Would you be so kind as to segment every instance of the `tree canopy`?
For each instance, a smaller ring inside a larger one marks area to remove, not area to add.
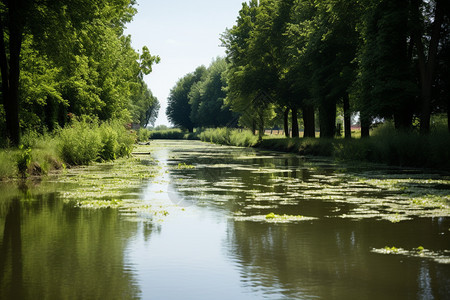
[[[249,120],[246,112],[257,112],[252,105],[263,93],[270,103],[264,102],[265,108],[277,114],[284,114],[284,126],[287,130],[287,112],[292,111],[292,134],[297,137],[297,108],[303,117],[304,136],[314,136],[315,113],[319,116],[320,136],[333,137],[336,133],[337,113],[343,112],[346,136],[350,136],[350,116],[352,112],[360,115],[363,136],[367,136],[369,127],[374,119],[392,119],[397,129],[409,129],[417,123],[423,133],[430,130],[430,114],[448,111],[448,100],[443,100],[442,96],[448,83],[448,59],[444,59],[448,52],[450,3],[444,0],[425,1],[409,0],[346,1],[342,0],[263,0],[245,2],[237,17],[236,24],[222,35],[222,42],[226,49],[228,64],[226,101],[233,110],[241,113],[241,119],[247,118],[247,124],[263,119],[268,123],[273,115],[267,114],[250,113]]]
[[[200,66],[192,73],[187,74],[179,80],[170,92],[166,113],[170,121],[175,125],[186,129],[192,132],[195,127],[234,127],[237,123],[237,115],[231,112],[229,107],[225,104],[226,90],[226,82],[225,73],[228,67],[224,58],[216,58],[208,68]]]
[[[147,47],[143,47],[140,54],[131,47],[131,38],[123,34],[125,24],[130,21],[136,12],[134,0],[111,0],[107,1],[75,0],[62,1],[6,0],[0,4],[0,61],[2,85],[0,103],[0,125],[13,146],[20,142],[20,131],[51,129],[65,124],[71,115],[91,115],[103,120],[118,118],[145,125],[155,119],[159,105],[143,81],[143,76],[151,72],[153,63],[159,63],[159,57],[151,55]]]

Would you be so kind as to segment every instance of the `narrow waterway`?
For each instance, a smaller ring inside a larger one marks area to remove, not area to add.
[[[390,168],[352,163],[343,164],[327,159],[311,159],[288,154],[214,145],[193,141],[152,141],[151,145],[140,148],[137,163],[154,171],[151,176],[144,176],[138,181],[130,179],[131,168],[126,165],[118,170],[114,165],[89,167],[79,172],[92,177],[83,183],[70,172],[38,184],[30,184],[17,190],[9,184],[0,185],[0,299],[448,299],[450,295],[450,223],[449,212],[450,176],[430,171]],[[119,205],[91,207],[109,201]],[[101,202],[88,202],[102,193]]]

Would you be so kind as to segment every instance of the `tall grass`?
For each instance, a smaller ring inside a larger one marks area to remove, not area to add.
[[[19,176],[38,175],[47,173],[48,171],[61,168],[65,165],[79,165],[88,164],[94,161],[101,161],[112,160],[120,157],[129,155],[133,149],[133,145],[136,139],[136,134],[125,127],[121,121],[115,120],[104,122],[87,118],[81,118],[72,121],[72,123],[51,133],[38,134],[34,132],[26,133],[22,138],[22,146],[18,149],[8,149],[0,150],[0,178],[9,178]]]
[[[210,142],[218,144],[238,146],[245,147],[250,147],[255,145],[258,141],[258,137],[253,135],[250,130],[245,130],[225,128],[218,128],[214,129],[207,129],[199,134],[199,139],[205,142]]]
[[[184,139],[185,133],[180,129],[176,129],[178,128],[174,129],[170,129],[160,130],[150,131],[150,139]]]
[[[132,147],[136,139],[136,133],[127,130],[120,121],[109,121],[100,124],[98,121],[94,120],[81,119],[73,121],[71,125],[66,127],[58,132],[57,137],[58,148],[62,159],[67,163],[73,165],[78,165],[87,164],[93,161],[111,160],[128,155],[132,152]]]
[[[8,178],[16,176],[18,173],[18,168],[15,157],[15,153],[14,153],[10,150],[4,150],[0,151],[0,179],[4,178]]]
[[[442,169],[446,169],[450,170],[450,134],[446,128],[441,127],[433,129],[431,133],[427,135],[423,135],[415,131],[409,131],[407,132],[395,130],[392,125],[388,123],[381,126],[373,131],[372,136],[367,139],[294,139],[289,138],[281,139],[264,139],[258,146],[262,148],[297,153],[303,155],[331,156],[337,159],[344,160],[366,161],[398,166],[421,167]]]

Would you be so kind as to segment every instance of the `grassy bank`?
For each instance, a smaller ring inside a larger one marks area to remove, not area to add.
[[[352,139],[350,140],[342,139],[265,139],[258,144],[258,148],[297,153],[302,155],[331,156],[337,159],[344,160],[366,161],[391,165],[413,167],[433,168],[450,170],[450,134],[444,130],[436,130],[428,135],[424,135],[414,132],[400,132],[386,128],[374,132],[373,136],[368,139]]]
[[[69,125],[52,133],[38,134],[33,132],[25,134],[22,139],[22,145],[17,149],[4,149],[0,150],[0,179],[22,177],[45,174],[51,170],[64,168],[66,166],[84,165],[96,161],[106,161],[129,155],[136,139],[136,133],[126,129],[122,122],[118,121],[100,122],[96,120],[80,119],[74,121]]]
[[[189,133],[177,128],[173,129],[151,130],[143,128],[141,128],[138,132],[138,141],[141,142],[146,142],[151,139],[184,139],[191,140],[198,139],[198,134],[196,133]]]
[[[218,144],[229,145],[233,146],[250,147],[256,145],[258,138],[257,136],[254,136],[250,130],[235,129],[225,128],[218,128],[216,129],[207,129],[199,134],[199,139],[205,142],[210,142]]]
[[[430,134],[422,135],[415,131],[407,132],[396,131],[391,124],[386,124],[376,129],[371,133],[371,137],[367,139],[356,138],[352,139],[295,138],[273,137],[266,137],[260,142],[249,130],[231,129],[227,128],[207,129],[199,134],[199,138],[203,141],[226,145],[249,147],[257,147],[262,149],[296,153],[301,155],[322,156],[333,157],[338,160],[363,161],[399,166],[431,168],[450,170],[450,134],[445,127],[434,128]]]

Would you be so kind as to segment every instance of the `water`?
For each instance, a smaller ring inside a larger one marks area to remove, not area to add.
[[[38,184],[29,184],[17,191],[10,183],[0,188],[0,299],[374,299],[445,299],[450,297],[450,222],[448,206],[429,203],[431,197],[448,199],[450,183],[449,176],[439,173],[376,167],[372,165],[338,164],[326,159],[305,159],[292,155],[182,141],[155,141],[150,148],[153,158],[142,156],[140,164],[157,170],[156,176],[137,180],[129,176],[131,169],[95,166],[78,172],[95,180],[82,182],[72,172]],[[103,199],[108,199],[108,191],[124,201],[120,207],[94,209],[74,204],[72,197],[84,201],[94,197],[92,191],[102,195]],[[270,213],[289,216],[277,219],[265,218]],[[395,250],[384,250],[387,245]]]

